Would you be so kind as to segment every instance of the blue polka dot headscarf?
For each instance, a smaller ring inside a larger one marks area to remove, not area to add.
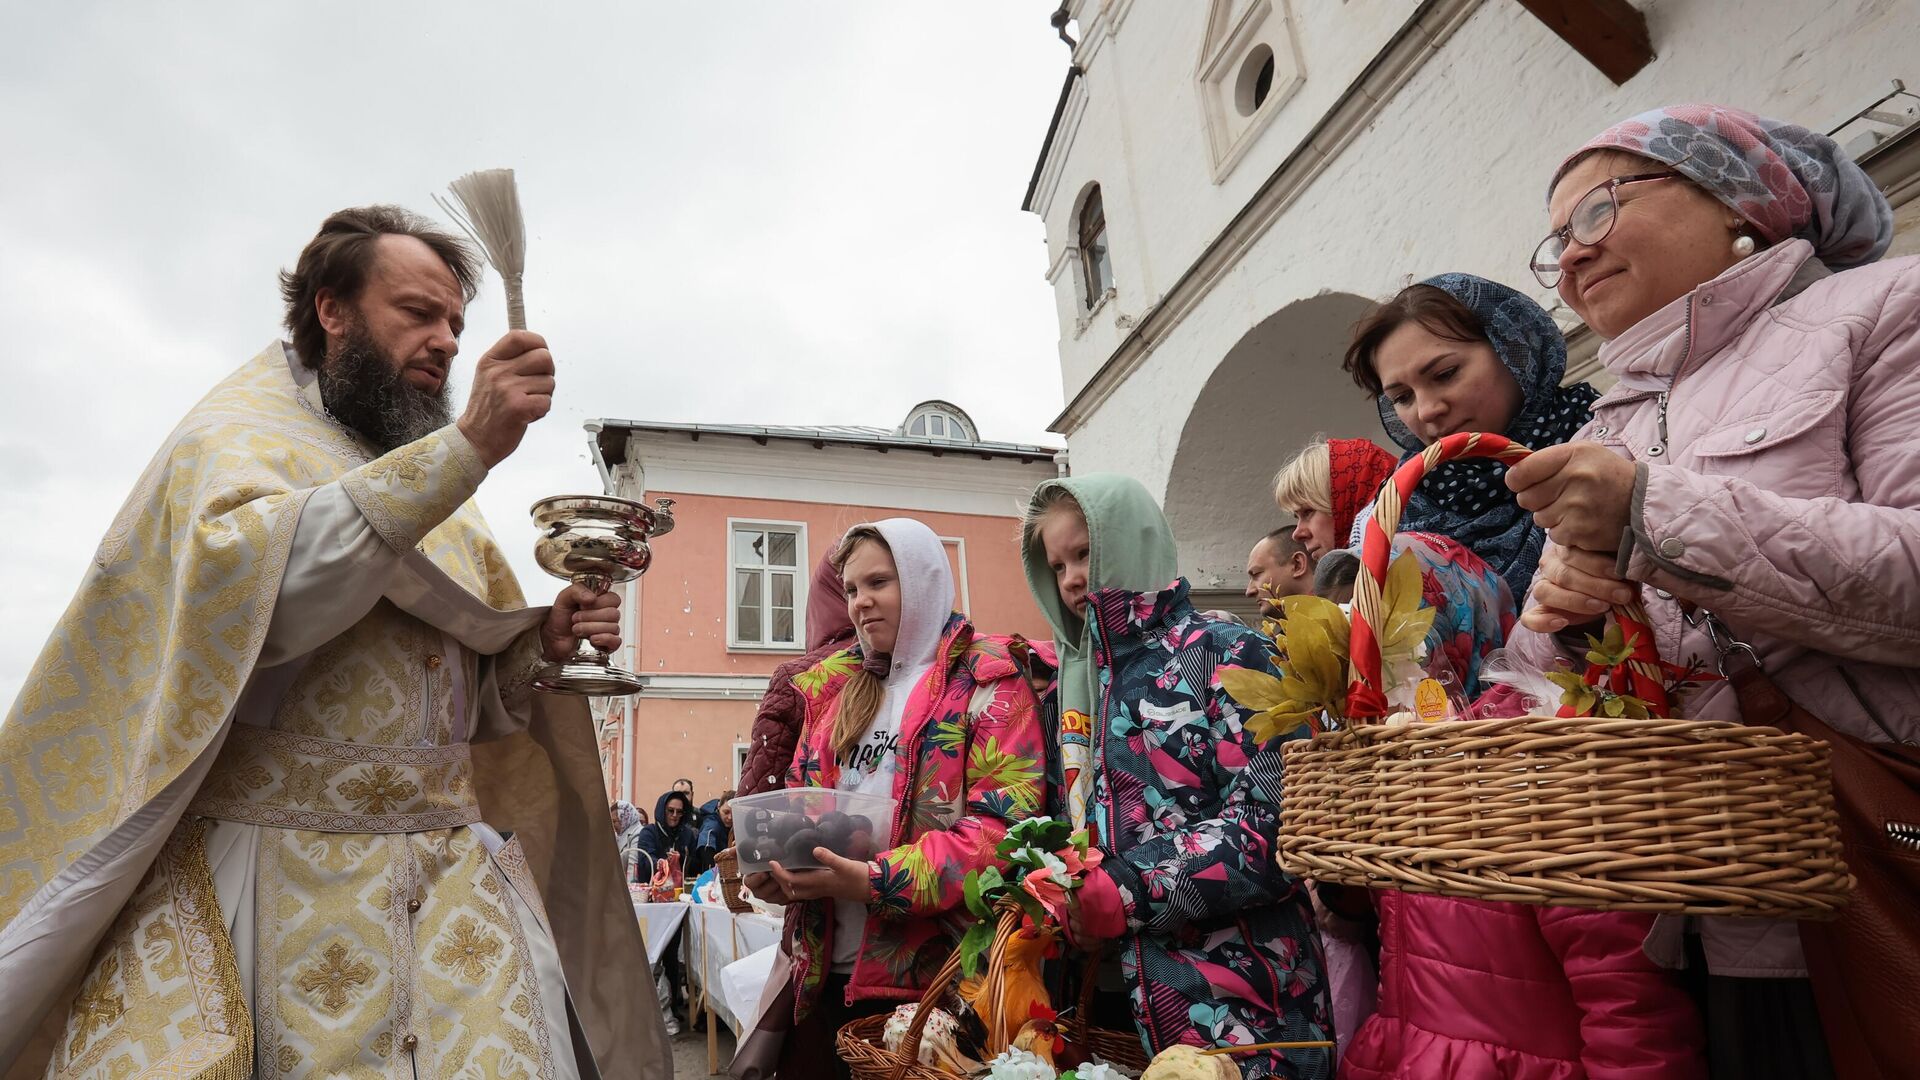
[[[1489,344],[1522,389],[1525,400],[1503,434],[1535,450],[1565,442],[1588,421],[1597,392],[1585,383],[1561,387],[1567,359],[1564,338],[1547,312],[1527,296],[1489,279],[1449,272],[1418,283],[1440,289],[1462,302],[1480,318]],[[1506,465],[1484,460],[1450,462],[1431,471],[1407,502],[1400,530],[1439,533],[1466,545],[1505,578],[1517,602],[1526,595],[1545,541],[1545,532],[1520,508],[1503,482]],[[1426,446],[1400,419],[1384,393],[1376,401],[1387,434],[1413,458]]]

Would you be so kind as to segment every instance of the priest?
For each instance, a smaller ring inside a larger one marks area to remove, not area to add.
[[[604,649],[619,645],[618,598],[568,586],[550,607],[529,608],[472,500],[481,483],[552,405],[555,363],[541,336],[511,331],[476,361],[466,409],[454,420],[447,389],[480,266],[464,243],[404,209],[371,206],[332,214],[281,281],[291,342],[275,342],[211,389],[169,435],[119,512],[0,730],[0,1072],[9,1076],[364,1077],[670,1077],[671,1063],[610,830],[591,717],[583,700],[532,693],[533,673],[586,638]]]

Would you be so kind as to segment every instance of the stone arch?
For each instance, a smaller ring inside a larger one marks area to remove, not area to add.
[[[1201,607],[1220,607],[1250,616],[1252,603],[1243,600],[1245,558],[1255,539],[1288,520],[1271,502],[1271,480],[1280,465],[1319,434],[1335,437],[1366,437],[1387,445],[1373,404],[1339,366],[1350,329],[1373,302],[1349,293],[1329,292],[1287,305],[1250,329],[1214,367],[1186,420],[1170,467],[1163,503],[1180,550],[1180,571],[1189,578]]]

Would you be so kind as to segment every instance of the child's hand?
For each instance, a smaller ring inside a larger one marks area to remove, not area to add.
[[[833,899],[864,903],[870,901],[872,895],[868,863],[838,856],[825,847],[815,847],[813,855],[823,868],[788,871],[777,862],[771,863],[773,877],[789,901]]]
[[[776,881],[772,873],[764,870],[746,876],[743,880],[743,885],[755,898],[771,904],[783,906],[787,903],[788,899]]]

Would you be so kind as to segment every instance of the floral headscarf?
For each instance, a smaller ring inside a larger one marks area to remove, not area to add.
[[[1548,192],[1578,159],[1595,150],[1620,149],[1668,165],[1738,213],[1769,244],[1792,238],[1808,239],[1823,262],[1836,271],[1873,262],[1884,254],[1893,236],[1893,215],[1889,203],[1871,179],[1829,137],[1789,124],[1718,104],[1674,105],[1647,112],[1605,130],[1567,158],[1556,171]]]
[[[642,824],[642,816],[639,810],[632,804],[625,800],[618,800],[613,803],[613,809],[617,819],[617,831],[622,834],[635,830]]]
[[[1523,391],[1523,403],[1502,434],[1535,450],[1566,442],[1589,420],[1597,392],[1585,383],[1561,387],[1567,358],[1564,339],[1550,316],[1530,298],[1494,281],[1462,273],[1448,273],[1418,283],[1446,292],[1476,313],[1492,349]],[[1399,524],[1403,531],[1439,533],[1460,542],[1502,575],[1514,597],[1524,597],[1535,573],[1546,534],[1518,504],[1502,480],[1507,466],[1487,460],[1453,461],[1431,470],[1408,501]],[[1391,401],[1383,394],[1376,400],[1386,433],[1412,457],[1427,445],[1400,420]]]

